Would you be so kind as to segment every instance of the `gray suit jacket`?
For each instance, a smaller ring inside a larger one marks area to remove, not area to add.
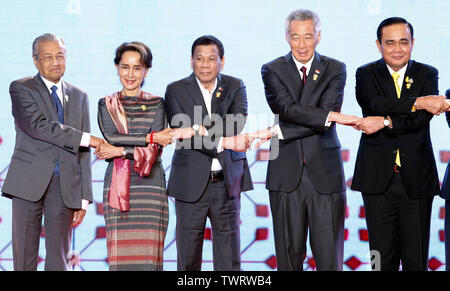
[[[62,87],[64,98],[64,125],[59,123],[55,106],[54,106],[49,92],[39,74],[33,77],[28,77],[12,82],[10,86],[10,93],[12,104],[12,113],[15,121],[16,139],[14,151],[2,189],[3,194],[8,197],[12,196],[35,202],[42,198],[49,184],[58,156],[60,163],[60,175],[61,191],[64,203],[68,208],[80,209],[82,198],[92,202],[92,186],[90,149],[80,147],[82,132],[90,132],[90,125],[87,93],[63,81]]]

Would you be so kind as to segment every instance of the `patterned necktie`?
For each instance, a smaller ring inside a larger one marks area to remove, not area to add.
[[[57,94],[58,87],[56,86],[52,86],[51,88],[52,92],[51,95],[53,99],[53,102],[56,108],[58,116],[58,121],[62,124],[64,124],[64,113],[63,109],[62,104]]]
[[[396,90],[398,100],[399,98],[400,100],[401,93],[401,89],[398,83],[398,80],[400,76],[397,72],[393,72],[392,74],[392,78],[393,78]],[[395,162],[399,167],[401,166],[399,150],[397,150],[397,153]]]
[[[306,72],[307,71],[306,67],[302,66],[300,70],[302,72],[302,76],[303,86],[304,84],[305,86],[307,77]]]
[[[51,89],[52,93],[51,94],[52,99],[57,111],[58,119],[58,121],[62,124],[64,124],[64,113],[62,105],[60,100],[56,92],[57,92],[58,88],[57,86],[52,86]],[[60,176],[59,158],[59,156],[54,169],[54,173],[56,176]]]

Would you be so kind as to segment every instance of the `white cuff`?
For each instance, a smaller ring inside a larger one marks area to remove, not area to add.
[[[332,123],[332,122],[329,121],[330,116],[331,112],[330,111],[328,115],[325,123],[325,127],[330,127]]]
[[[219,142],[217,148],[217,153],[220,153],[224,151],[223,144],[223,137],[220,137]]]
[[[80,147],[89,147],[90,141],[90,135],[91,137],[90,133],[87,133],[83,132],[80,144]]]
[[[84,199],[82,199],[82,209],[87,211],[88,209],[89,204],[90,202],[88,200]]]
[[[278,137],[279,140],[283,140],[284,138],[280,127],[279,124],[277,124],[272,127],[273,132],[275,132]]]

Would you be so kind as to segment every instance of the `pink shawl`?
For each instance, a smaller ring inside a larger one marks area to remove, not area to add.
[[[130,207],[129,203],[130,193],[130,173],[131,163],[129,159],[115,158],[114,160],[113,169],[108,199],[110,207],[124,211],[129,211]],[[135,147],[133,156],[134,160],[133,170],[141,176],[141,177],[149,175],[152,167],[159,153],[159,146],[153,143],[148,145],[147,147]],[[126,115],[123,107],[120,101],[119,93],[115,93],[111,96],[104,97],[107,109],[112,119],[120,134],[128,134],[128,131]],[[150,99],[155,97],[147,93],[142,92],[143,99]]]

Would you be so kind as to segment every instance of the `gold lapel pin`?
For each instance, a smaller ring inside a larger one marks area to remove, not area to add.
[[[316,69],[315,72],[315,74],[313,76],[313,80],[316,81],[317,81],[318,77],[319,77],[320,71]]]
[[[406,88],[409,89],[411,89],[411,87],[414,82],[413,78],[409,78],[408,75],[405,80],[406,84]]]
[[[223,89],[224,88],[220,87],[218,88],[218,92],[216,92],[216,98],[220,98],[221,96],[221,92],[222,94]]]

